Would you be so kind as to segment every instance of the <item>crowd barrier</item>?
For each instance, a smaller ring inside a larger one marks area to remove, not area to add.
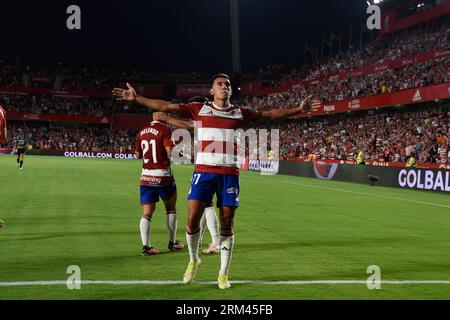
[[[319,161],[307,163],[283,161],[280,161],[278,174],[283,174],[314,178],[358,183],[389,187],[408,189],[434,191],[432,192],[450,193],[450,170],[443,169],[392,167],[330,163]]]
[[[87,158],[110,159],[116,159],[129,160],[138,159],[134,153],[123,153],[104,151],[93,152],[91,151],[65,151],[45,150],[33,149],[26,152],[27,155],[32,155],[55,156],[60,156],[70,158]],[[14,154],[14,150],[10,149],[0,149],[0,154]]]

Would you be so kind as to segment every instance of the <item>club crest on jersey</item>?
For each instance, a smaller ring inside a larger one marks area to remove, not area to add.
[[[243,120],[243,115],[240,109],[239,108],[230,110],[231,111],[225,111],[217,110],[208,105],[205,104],[199,112],[198,116],[212,116],[226,118],[238,120]]]

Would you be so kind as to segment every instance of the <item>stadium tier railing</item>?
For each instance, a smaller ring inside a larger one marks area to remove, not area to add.
[[[450,81],[442,84],[431,86],[404,90],[392,93],[380,94],[379,95],[362,98],[351,99],[335,102],[325,103],[322,108],[317,111],[307,115],[299,115],[299,117],[303,117],[346,112],[351,111],[372,109],[395,106],[407,105],[416,103],[420,103],[442,99],[443,100],[450,98]]]

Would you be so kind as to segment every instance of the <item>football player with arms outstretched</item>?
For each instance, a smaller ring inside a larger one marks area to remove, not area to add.
[[[213,102],[180,104],[172,103],[162,100],[146,98],[138,95],[132,86],[127,83],[127,89],[113,88],[113,95],[119,100],[135,101],[151,110],[169,113],[175,113],[184,118],[189,118],[201,124],[198,130],[198,143],[199,149],[197,154],[195,168],[188,197],[188,220],[186,230],[186,236],[189,252],[190,260],[183,277],[183,283],[187,284],[193,281],[201,262],[198,255],[200,236],[200,221],[205,208],[212,202],[214,194],[216,194],[220,217],[220,240],[221,259],[218,283],[219,289],[227,289],[231,287],[228,276],[234,243],[234,236],[233,227],[235,212],[239,205],[239,164],[234,153],[236,143],[235,138],[235,130],[244,128],[248,123],[262,120],[271,121],[288,118],[297,114],[314,112],[321,107],[321,103],[310,96],[300,102],[298,107],[286,109],[274,109],[267,111],[257,111],[232,105],[230,101],[232,91],[230,79],[226,74],[217,74],[212,78],[210,93],[213,98]],[[212,152],[211,144],[217,147],[222,152]],[[223,150],[224,145],[230,145],[227,150]]]
[[[211,238],[211,242],[207,247],[201,251],[205,254],[213,254],[220,253],[220,243],[219,224],[214,207],[213,202],[205,208],[204,212],[200,221],[200,243],[202,243],[203,237],[206,230],[208,228]],[[162,122],[167,123],[175,127],[190,130],[194,129],[194,122],[174,117],[162,112],[154,112],[153,115],[154,119]],[[189,102],[198,102],[203,103],[209,101],[205,98],[201,97],[194,97],[190,99],[189,98]]]

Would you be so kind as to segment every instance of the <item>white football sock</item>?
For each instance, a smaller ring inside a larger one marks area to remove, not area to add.
[[[143,218],[141,218],[140,223],[140,232],[143,245],[144,246],[151,246],[150,243],[150,225],[151,221],[147,219]]]
[[[198,232],[192,235],[186,233],[186,237],[189,251],[190,259],[190,261],[195,262],[197,262],[199,258],[198,257],[199,244],[200,236],[200,231],[198,231]]]
[[[232,256],[232,252],[234,245],[234,235],[232,236],[221,236],[221,242],[220,246],[221,250],[221,261],[220,274],[228,275],[228,273]]]
[[[175,243],[176,239],[177,223],[177,217],[176,213],[166,214],[166,220],[167,226],[169,233],[169,241],[173,243]]]
[[[215,212],[214,207],[209,207],[205,209],[204,216],[206,216],[206,220],[208,228],[209,231],[211,235],[212,243],[217,246],[219,246],[220,242],[219,227],[218,220]]]

